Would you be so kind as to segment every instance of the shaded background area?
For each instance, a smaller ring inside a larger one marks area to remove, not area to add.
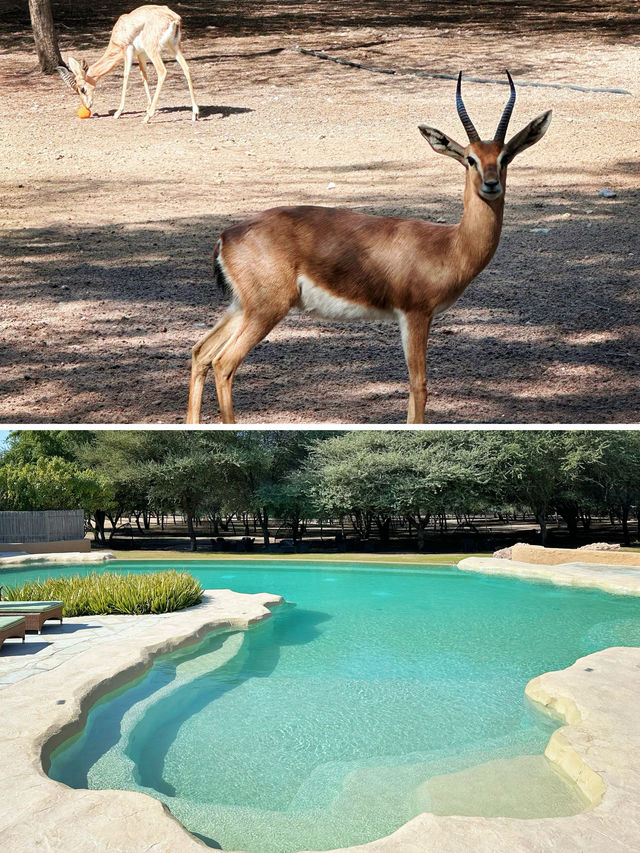
[[[13,25],[4,5],[1,51],[5,79],[0,91],[1,195],[0,420],[6,423],[49,422],[93,423],[180,422],[185,415],[191,346],[214,323],[222,304],[212,282],[211,252],[220,229],[256,211],[280,204],[309,203],[352,207],[372,213],[457,222],[461,212],[463,173],[458,165],[431,152],[415,128],[423,120],[460,139],[452,82],[373,74],[294,53],[296,43],[387,68],[500,77],[508,66],[517,80],[631,89],[631,96],[580,93],[566,89],[519,88],[512,132],[546,108],[555,110],[550,133],[511,165],[503,237],[495,258],[452,309],[435,324],[429,351],[429,420],[433,422],[565,423],[638,422],[640,406],[640,281],[636,243],[640,201],[637,117],[639,9],[631,3],[478,3],[242,4],[219,6],[197,1],[170,4],[184,16],[185,43],[203,119],[192,125],[183,77],[171,62],[157,117],[143,128],[143,89],[132,74],[126,111],[116,125],[111,117],[119,98],[121,69],[100,82],[92,120],[75,119],[76,99],[57,79],[38,75],[29,32]],[[251,353],[235,379],[235,402],[240,422],[398,423],[405,420],[408,377],[395,325],[325,322],[290,316]],[[105,3],[96,14],[69,2],[55,4],[63,50],[95,58],[122,4]],[[505,87],[465,83],[465,104],[482,135],[492,134],[504,104]],[[218,421],[213,382],[205,388],[204,422]],[[599,196],[601,188],[612,188],[614,198]]]
[[[449,0],[445,4],[420,0],[357,0],[337,3],[333,0],[237,0],[215,3],[210,0],[173,1],[167,5],[184,17],[191,32],[215,26],[228,35],[240,36],[368,26],[420,27],[428,25],[482,29],[497,33],[517,30],[544,33],[572,32],[614,37],[637,35],[640,18],[637,3],[622,0],[586,2],[579,0]],[[91,34],[109,28],[117,16],[141,4],[119,0],[105,0],[96,6],[73,0],[51,0],[54,16],[62,35],[68,32]],[[3,38],[29,27],[27,4],[22,0],[4,0],[0,16]]]

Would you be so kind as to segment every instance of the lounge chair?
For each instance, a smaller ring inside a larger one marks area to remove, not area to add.
[[[63,601],[10,601],[4,600],[0,602],[0,616],[8,615],[23,616],[26,622],[26,630],[41,633],[43,623],[50,619],[59,619],[61,624],[63,620],[62,612],[63,608]]]
[[[0,616],[0,648],[6,638],[21,637],[23,642],[25,641],[25,634],[26,626],[24,617],[8,616]]]

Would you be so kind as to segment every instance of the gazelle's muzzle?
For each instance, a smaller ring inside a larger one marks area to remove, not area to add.
[[[498,198],[503,192],[503,186],[497,176],[494,178],[485,178],[482,182],[479,193],[485,200],[492,200]]]
[[[500,176],[498,168],[495,162],[480,163],[478,168],[481,179],[481,184],[478,190],[480,196],[486,200],[494,200],[502,195],[503,191],[503,186],[500,180]]]

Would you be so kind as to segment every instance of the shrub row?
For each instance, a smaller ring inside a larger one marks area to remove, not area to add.
[[[170,612],[201,603],[203,590],[200,583],[189,573],[170,570],[151,574],[93,573],[88,575],[40,579],[27,582],[20,586],[6,586],[3,596],[8,600],[63,600],[63,616],[79,616],[105,614],[141,614]]]

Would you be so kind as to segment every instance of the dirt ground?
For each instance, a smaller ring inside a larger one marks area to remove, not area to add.
[[[144,94],[137,73],[132,72],[126,113],[116,122],[111,116],[119,101],[121,67],[98,84],[93,118],[81,122],[75,114],[79,101],[59,80],[38,74],[24,11],[0,19],[0,212],[2,265],[0,271],[0,420],[4,423],[180,423],[186,411],[191,347],[217,317],[223,303],[212,282],[211,251],[220,230],[252,213],[274,205],[304,203],[353,207],[367,212],[457,222],[462,210],[463,169],[432,151],[416,129],[424,121],[463,141],[452,81],[411,76],[412,71],[500,78],[507,66],[517,81],[628,89],[631,95],[581,92],[566,88],[520,87],[510,130],[514,132],[543,110],[553,108],[554,118],[547,136],[510,166],[503,238],[493,261],[434,327],[429,348],[428,422],[437,423],[626,423],[640,421],[640,293],[638,224],[640,209],[640,17],[636,4],[616,2],[586,4],[537,2],[426,3],[229,2],[215,14],[204,0],[169,4],[184,17],[184,52],[190,64],[203,118],[192,124],[185,80],[172,61],[158,113],[149,126],[142,125]],[[327,322],[291,315],[254,349],[236,375],[234,399],[239,423],[401,423],[406,419],[407,376],[396,325]],[[54,3],[63,53],[97,59],[116,16],[134,4],[104,3],[92,22],[73,17],[74,3]],[[506,86],[465,83],[466,108],[483,136],[492,136],[508,93]],[[297,45],[399,72],[392,76],[351,68],[298,53]],[[212,376],[205,391],[203,423],[219,422]],[[612,189],[616,197],[599,197],[600,189]]]

